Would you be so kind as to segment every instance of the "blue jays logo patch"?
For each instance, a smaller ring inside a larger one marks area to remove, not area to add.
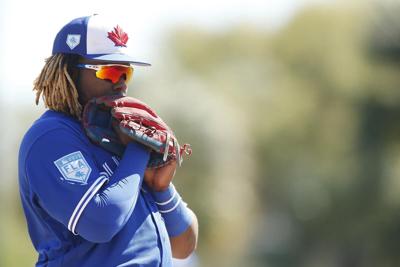
[[[53,162],[54,163],[62,175],[65,180],[82,184],[86,184],[88,179],[91,172],[91,168],[85,159],[80,151],[77,151],[70,154],[66,155],[59,159]]]
[[[66,43],[72,51],[76,46],[78,46],[79,45],[81,36],[80,34],[68,34],[66,41]]]

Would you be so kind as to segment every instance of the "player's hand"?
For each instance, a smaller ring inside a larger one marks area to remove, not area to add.
[[[148,169],[145,172],[144,176],[144,180],[149,187],[153,190],[156,191],[163,191],[167,189],[175,175],[177,164],[176,160],[174,160],[161,167]]]
[[[113,129],[115,132],[118,138],[123,145],[127,145],[129,143],[133,141],[129,136],[122,132],[122,131],[119,127],[119,122],[115,120],[113,120],[112,123]]]

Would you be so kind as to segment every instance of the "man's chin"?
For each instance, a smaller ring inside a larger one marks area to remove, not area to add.
[[[109,96],[114,96],[123,97],[127,96],[127,93],[125,92],[114,92],[106,95]]]

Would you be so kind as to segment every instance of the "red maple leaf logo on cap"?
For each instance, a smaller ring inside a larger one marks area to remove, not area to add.
[[[127,46],[126,44],[128,40],[128,34],[124,32],[120,26],[118,24],[114,29],[113,31],[109,32],[107,37],[114,42],[115,46],[121,46],[125,47]]]

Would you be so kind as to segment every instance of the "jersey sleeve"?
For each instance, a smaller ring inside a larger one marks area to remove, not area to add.
[[[26,168],[26,172],[30,185],[33,196],[41,207],[52,217],[63,224],[72,232],[76,234],[75,230],[79,221],[87,206],[94,206],[89,205],[96,193],[109,182],[108,178],[101,174],[97,166],[90,149],[90,144],[85,142],[82,137],[73,132],[66,131],[65,129],[54,129],[40,136],[32,145],[27,155],[25,164]],[[113,183],[117,183],[131,174],[130,171],[120,171],[119,177],[111,177]],[[146,163],[145,161],[142,168],[144,170]],[[103,209],[105,213],[108,209]],[[101,219],[102,214],[98,214]],[[115,206],[119,203],[113,203]]]

